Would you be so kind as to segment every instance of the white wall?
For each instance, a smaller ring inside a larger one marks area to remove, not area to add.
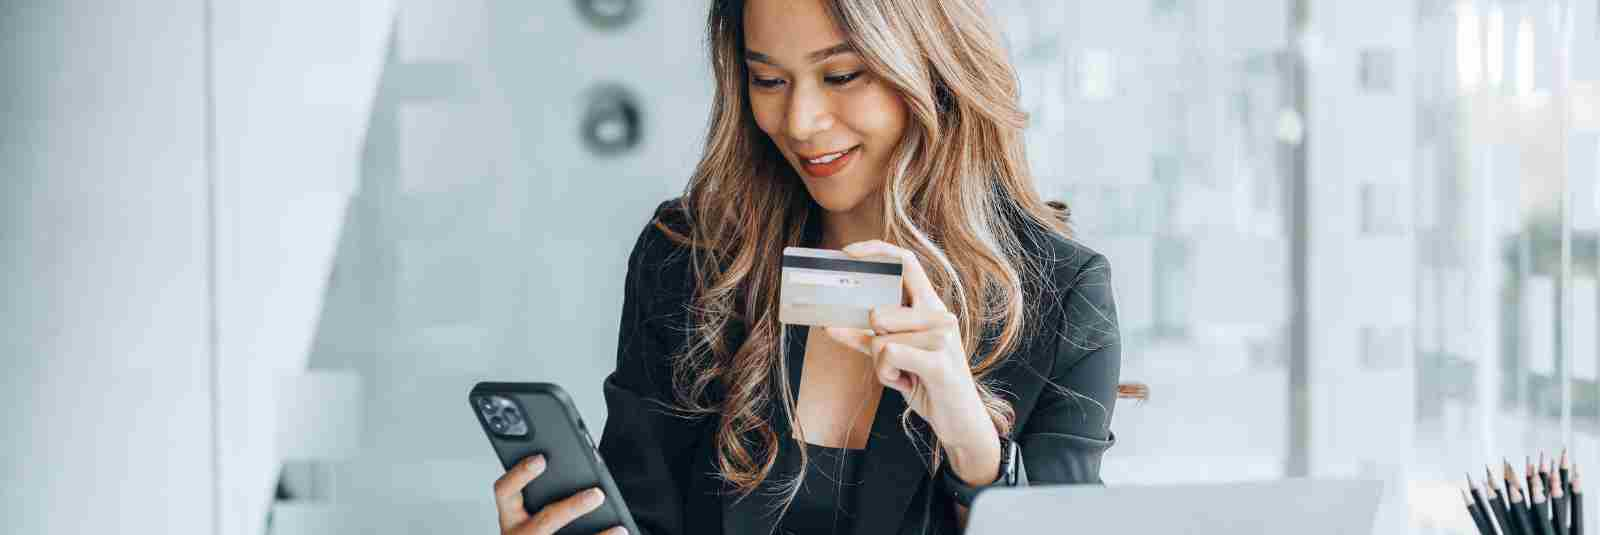
[[[206,533],[212,530],[211,406],[208,387],[207,223],[204,151],[202,9],[199,1],[98,2],[52,1],[0,4],[0,175],[0,369],[0,516],[6,533]]]
[[[254,534],[263,531],[280,460],[305,441],[276,435],[282,388],[304,372],[346,203],[355,184],[370,106],[394,16],[392,0],[339,3],[193,0],[118,6],[93,5],[0,6],[0,66],[7,84],[0,92],[0,201],[4,218],[0,276],[11,294],[0,302],[0,333],[4,333],[3,426],[12,438],[0,439],[0,487],[7,527],[18,532],[81,533],[122,532]],[[301,430],[321,410],[291,417],[288,428]]]
[[[263,531],[282,461],[306,449],[307,442],[359,435],[356,429],[319,429],[317,417],[342,412],[284,396],[286,386],[305,373],[349,196],[356,188],[362,146],[384,54],[393,25],[395,0],[367,0],[329,3],[316,0],[212,0],[216,126],[217,278],[219,459],[221,534],[252,535]],[[305,403],[315,410],[280,411]]]
[[[702,44],[705,2],[639,2],[639,17],[614,31],[598,31],[583,23],[571,2],[466,2],[451,0],[401,0],[392,51],[386,62],[368,129],[361,179],[340,241],[309,367],[357,371],[365,381],[366,417],[361,455],[335,466],[334,510],[284,501],[274,507],[275,516],[385,531],[492,532],[495,520],[489,484],[502,471],[463,399],[472,383],[484,380],[557,382],[569,391],[592,430],[604,426],[601,379],[613,369],[626,257],[656,203],[681,190],[700,152],[711,90]],[[621,83],[639,96],[645,132],[636,151],[614,158],[595,157],[578,143],[584,92],[600,82]]]
[[[318,10],[313,5],[192,0],[125,7],[86,5],[0,6],[0,106],[0,214],[6,298],[0,301],[5,367],[0,426],[19,431],[0,441],[2,514],[17,532],[253,533],[262,530],[267,497],[285,445],[273,431],[280,384],[303,369],[313,345],[322,350],[311,365],[360,372],[371,409],[361,461],[342,465],[332,518],[353,526],[468,527],[494,521],[485,484],[494,474],[493,458],[458,401],[469,382],[489,378],[557,381],[568,385],[596,427],[604,421],[597,386],[611,366],[624,257],[650,208],[682,186],[697,153],[710,88],[699,42],[704,4],[683,11],[647,3],[640,19],[618,32],[593,32],[582,26],[570,3],[521,6],[497,3],[405,1],[409,15],[391,27],[393,3],[378,1]],[[624,82],[644,100],[647,133],[638,154],[601,160],[577,148],[574,135],[581,92],[600,81]],[[392,42],[388,75],[403,102],[375,105],[378,53]],[[216,144],[207,156],[206,48],[212,48]],[[206,11],[212,13],[213,40],[205,41]],[[343,211],[350,194],[359,199],[352,214]]]

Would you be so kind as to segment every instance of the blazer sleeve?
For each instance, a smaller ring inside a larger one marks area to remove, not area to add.
[[[679,291],[686,281],[670,280],[676,275],[687,275],[687,271],[668,267],[678,248],[663,232],[647,224],[630,255],[618,339],[616,370],[605,379],[603,386],[608,414],[598,449],[640,530],[653,535],[672,535],[684,532],[684,497],[690,483],[689,467],[698,424],[693,420],[674,414],[668,406],[673,401],[670,356],[682,346],[684,329],[683,294]]]
[[[1115,441],[1109,427],[1115,403],[1120,371],[1120,337],[1108,263],[1102,255],[1094,254],[1075,271],[1057,281],[1064,323],[1058,337],[1054,360],[1046,384],[1025,426],[1015,437],[1022,461],[1019,470],[1022,484],[1043,484],[1102,483],[1099,472],[1102,455]]]

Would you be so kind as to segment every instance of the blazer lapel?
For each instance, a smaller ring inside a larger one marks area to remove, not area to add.
[[[758,490],[741,499],[730,491],[725,490],[722,499],[723,510],[722,519],[722,533],[732,535],[770,535],[776,527],[779,519],[777,511],[772,509],[772,497]]]
[[[766,535],[772,533],[781,519],[778,510],[774,508],[777,503],[777,497],[758,491],[741,500],[732,492],[724,492],[722,500],[724,511],[722,518],[723,534],[737,534]],[[809,327],[801,325],[785,325],[785,356],[788,368],[787,380],[792,395],[798,396]],[[791,430],[780,396],[774,392],[774,400],[769,421],[780,440],[791,440]],[[785,467],[778,466],[770,477],[783,475],[777,472]]]
[[[727,530],[726,515],[726,502],[723,482],[716,475],[715,454],[715,445],[708,441],[699,446],[699,453],[694,456],[697,468],[691,476],[691,494],[685,498],[685,508],[683,521],[684,533],[734,533]]]

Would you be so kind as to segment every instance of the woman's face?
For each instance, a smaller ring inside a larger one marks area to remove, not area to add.
[[[856,208],[864,199],[881,188],[887,176],[890,155],[904,131],[907,113],[899,94],[872,76],[861,57],[848,46],[844,36],[828,15],[822,0],[749,0],[744,15],[746,58],[750,104],[756,121],[798,173],[813,199],[829,212],[847,212]]]

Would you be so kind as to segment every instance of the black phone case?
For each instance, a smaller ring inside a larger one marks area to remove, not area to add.
[[[580,517],[558,531],[558,535],[594,534],[620,524],[631,533],[639,533],[615,483],[599,454],[587,429],[568,395],[558,385],[547,383],[515,383],[481,382],[474,386],[468,397],[469,406],[504,467],[509,470],[534,453],[545,454],[547,469],[523,489],[524,506],[531,515],[546,505],[592,487],[600,487],[606,495],[605,502],[597,509]],[[529,433],[524,437],[503,436],[494,432],[475,404],[479,396],[488,394],[504,396],[519,404],[529,423]]]

